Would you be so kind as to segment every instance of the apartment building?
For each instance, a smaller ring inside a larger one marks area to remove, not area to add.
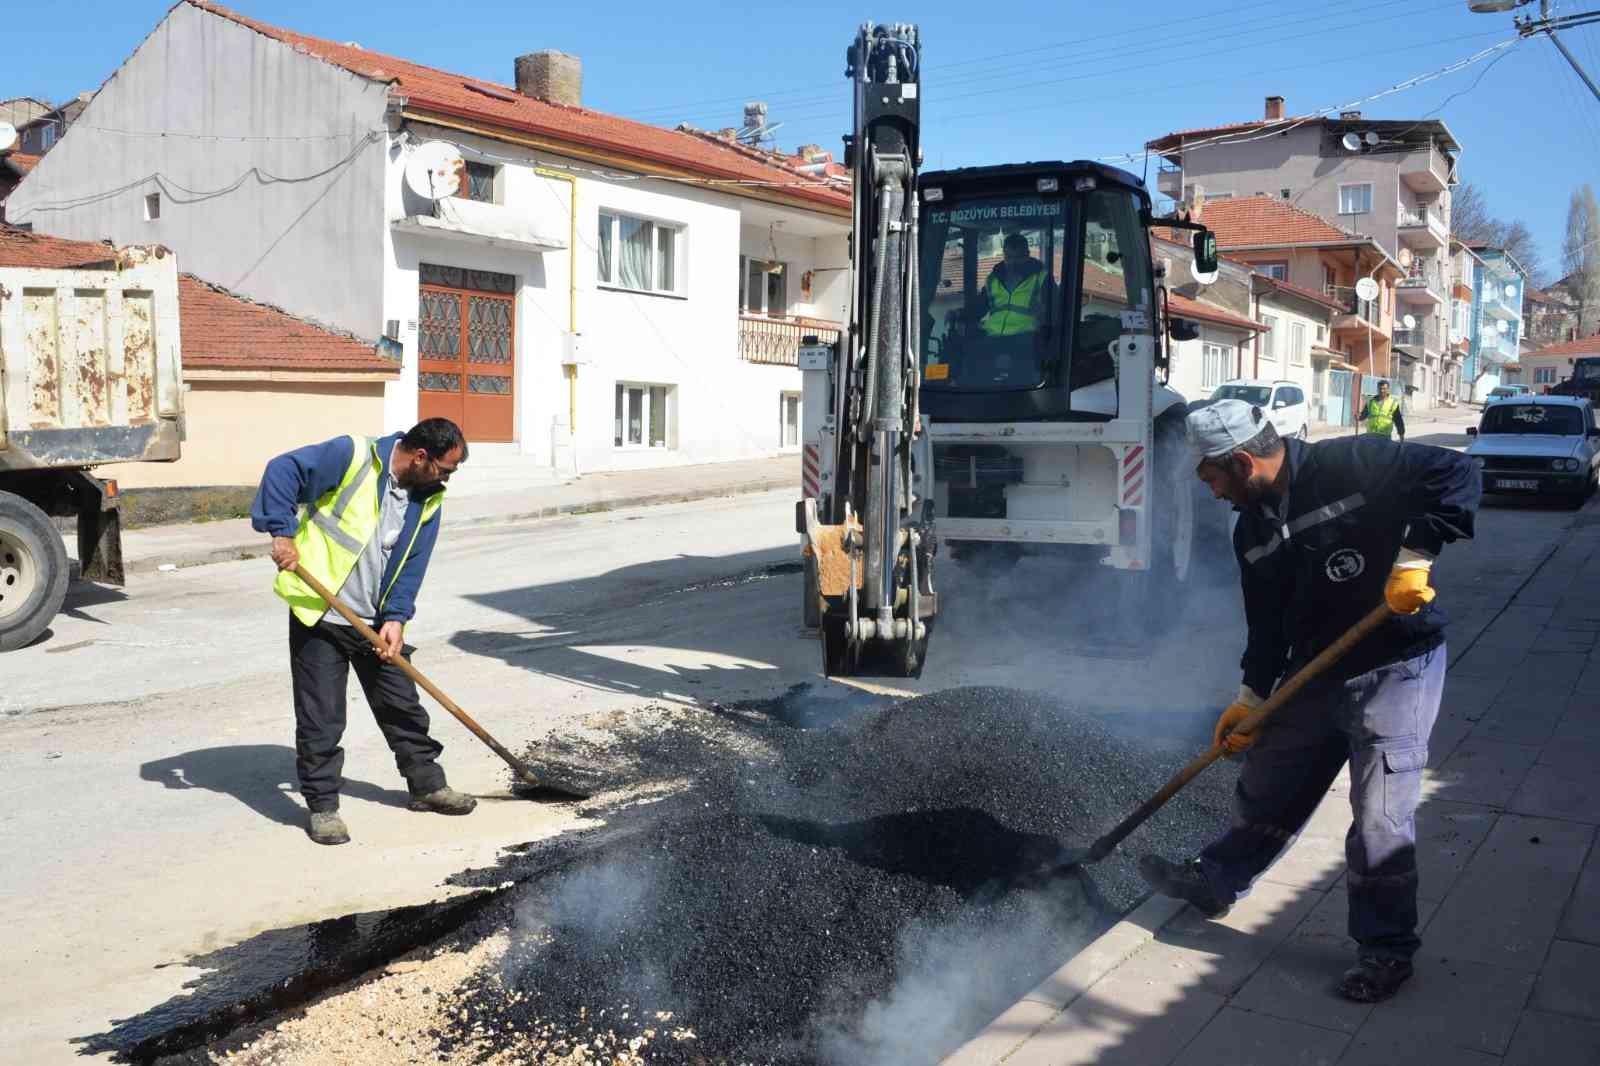
[[[1470,399],[1481,403],[1492,389],[1506,382],[1504,376],[1508,364],[1520,364],[1523,325],[1522,314],[1527,272],[1507,250],[1490,245],[1475,243],[1465,246],[1471,255],[1472,272],[1471,277],[1473,312],[1471,317],[1467,357],[1463,369],[1463,387],[1470,386]]]
[[[1398,268],[1392,366],[1384,368],[1403,388],[1408,403],[1424,408],[1442,402],[1453,368],[1447,365],[1446,320],[1451,279],[1449,273],[1450,195],[1461,147],[1445,124],[1437,120],[1370,119],[1358,111],[1344,111],[1335,118],[1287,116],[1282,96],[1269,96],[1258,120],[1170,133],[1147,143],[1164,160],[1157,177],[1158,192],[1176,201],[1211,204],[1249,198],[1272,199],[1325,220],[1348,237],[1368,237]]]

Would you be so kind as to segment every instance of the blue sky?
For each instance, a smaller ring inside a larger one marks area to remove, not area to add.
[[[743,100],[767,100],[781,147],[815,142],[836,149],[850,117],[842,57],[864,13],[919,23],[924,40],[925,157],[929,167],[1036,159],[1097,157],[1138,150],[1147,139],[1167,131],[1259,117],[1265,95],[1283,94],[1293,115],[1351,102],[1456,61],[1513,35],[1510,15],[1472,15],[1464,0],[1190,0],[1129,5],[1072,0],[1057,4],[923,3],[873,10],[829,0],[733,9],[692,3],[674,6],[618,0],[606,5],[390,0],[382,6],[305,0],[235,0],[234,9],[265,21],[476,76],[509,83],[515,54],[553,46],[584,60],[584,100],[589,107],[668,125],[684,120],[712,128],[739,124]],[[1561,235],[1570,190],[1585,181],[1600,185],[1600,107],[1548,41],[1530,39],[1498,59],[1360,106],[1375,118],[1441,117],[1462,142],[1461,177],[1482,186],[1496,214],[1522,218],[1538,236],[1547,266],[1558,273]],[[100,83],[166,13],[167,4],[142,0],[79,0],[63,8],[35,4],[8,13],[0,95],[37,95],[59,100]],[[1568,47],[1600,79],[1600,26],[1569,32]],[[1557,10],[1593,7],[1567,0]]]

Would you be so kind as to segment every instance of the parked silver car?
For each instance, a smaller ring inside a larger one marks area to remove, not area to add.
[[[1474,439],[1466,451],[1482,472],[1485,493],[1566,495],[1579,505],[1595,491],[1600,475],[1600,430],[1588,399],[1559,396],[1521,396],[1500,400],[1486,407],[1479,427],[1466,431]]]

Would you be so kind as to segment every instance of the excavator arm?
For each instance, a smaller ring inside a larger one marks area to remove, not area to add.
[[[854,129],[846,140],[845,162],[852,170],[855,191],[851,240],[852,299],[849,321],[835,348],[808,347],[802,354],[802,368],[813,374],[826,373],[830,405],[820,443],[824,491],[802,503],[799,526],[808,567],[807,612],[819,621],[827,674],[846,675],[866,671],[911,676],[920,673],[926,650],[928,624],[937,610],[931,572],[933,545],[929,500],[931,456],[918,414],[920,316],[917,277],[917,174],[920,163],[920,39],[914,25],[864,25],[847,53],[847,74],[854,87]]]

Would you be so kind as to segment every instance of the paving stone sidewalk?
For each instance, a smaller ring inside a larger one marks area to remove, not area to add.
[[[504,471],[505,490],[497,491],[492,481],[472,485],[472,493],[449,496],[444,513],[447,527],[521,521],[791,488],[799,498],[800,467],[798,454],[771,458],[596,474],[563,481],[519,478],[514,471]],[[130,572],[147,572],[165,566],[187,566],[265,556],[269,540],[251,529],[248,518],[177,524],[126,531],[123,535],[124,559]],[[75,537],[68,535],[68,552],[76,552]],[[501,473],[491,469],[487,475],[491,480]]]
[[[1417,974],[1392,1001],[1372,1008],[1337,999],[1332,987],[1354,953],[1346,931],[1343,840],[1350,821],[1347,781],[1342,777],[1291,848],[1223,922],[1207,922],[1182,904],[1154,897],[946,1060],[945,1066],[1124,1064],[1131,1066],[1371,1066],[1397,1064],[1589,1066],[1600,1064],[1600,585],[1600,508],[1591,502],[1560,535],[1541,545],[1456,545],[1441,558],[1438,583],[1449,598],[1451,662],[1418,817],[1422,937]]]

